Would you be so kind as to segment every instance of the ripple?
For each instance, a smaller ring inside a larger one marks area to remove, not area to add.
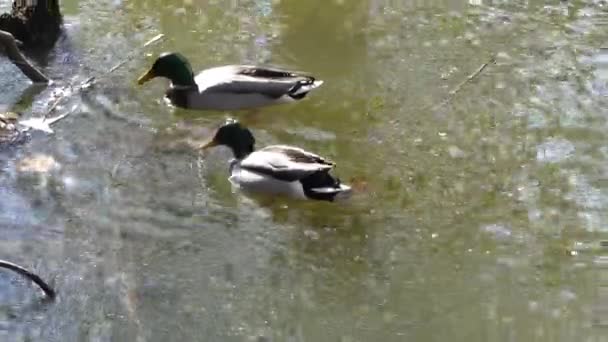
[[[513,234],[510,228],[500,224],[491,224],[489,225],[484,226],[480,229],[484,232],[487,233],[497,240],[503,241],[511,239]]]
[[[307,140],[316,141],[327,141],[336,139],[336,135],[332,132],[327,131],[311,127],[299,127],[295,129],[289,128],[285,129],[286,132],[291,134],[300,136]]]
[[[573,144],[569,141],[565,139],[555,138],[551,138],[546,141],[538,146],[537,147],[536,159],[540,162],[551,163],[556,163],[561,162],[571,157],[575,153],[575,148]]]
[[[3,198],[0,202],[0,225],[4,226],[9,225],[14,225],[18,226],[25,225],[25,226],[37,224],[38,223],[30,213],[32,212],[32,208],[29,202],[19,194],[4,188],[0,186],[0,198]]]
[[[573,189],[567,196],[567,198],[572,200],[581,207],[588,209],[605,209],[608,205],[608,197],[599,189],[591,185],[588,180],[584,175],[576,174],[572,174],[569,178],[569,182]]]

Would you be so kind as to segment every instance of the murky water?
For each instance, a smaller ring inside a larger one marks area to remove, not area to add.
[[[106,74],[86,96],[71,96],[57,111],[73,113],[55,126],[55,135],[34,131],[28,144],[0,151],[0,256],[30,267],[54,282],[60,293],[56,303],[41,306],[34,288],[11,273],[0,272],[0,341],[608,341],[608,265],[602,241],[608,239],[608,136],[607,132],[608,60],[606,28],[608,13],[605,1],[392,1],[388,0],[76,1],[63,1],[67,35],[42,65],[57,82],[48,89],[28,88],[28,82],[5,60],[0,58],[0,110],[22,110],[26,116],[40,116],[53,100],[53,94],[73,82]],[[322,88],[298,105],[267,108],[253,130],[260,146],[273,143],[295,144],[335,159],[341,179],[364,179],[368,187],[345,205],[278,200],[257,202],[231,189],[226,178],[228,151],[219,149],[205,158],[172,142],[185,138],[201,138],[208,128],[232,113],[200,113],[169,109],[160,98],[166,84],[160,80],[138,89],[134,81],[160,51],[182,51],[197,69],[222,63],[265,63],[309,71],[326,81]],[[25,171],[26,160],[43,156],[56,161],[50,172]],[[138,50],[146,41],[161,32],[167,39],[151,48]],[[134,52],[136,58],[108,76],[107,70]],[[2,0],[0,8],[6,11],[10,2]]]

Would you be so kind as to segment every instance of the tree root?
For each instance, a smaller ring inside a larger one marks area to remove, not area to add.
[[[9,269],[24,276],[32,281],[41,288],[47,297],[52,300],[56,299],[56,294],[55,290],[37,275],[28,270],[23,267],[13,263],[4,260],[0,260],[0,267],[4,268]]]

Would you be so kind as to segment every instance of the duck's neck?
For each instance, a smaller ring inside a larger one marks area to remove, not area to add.
[[[168,77],[171,81],[173,87],[179,88],[183,88],[188,87],[188,88],[197,86],[194,79],[194,76],[190,68],[184,66],[177,69]]]
[[[242,144],[244,145],[231,146],[232,151],[234,155],[235,159],[240,160],[244,159],[254,151],[254,145],[252,144]]]

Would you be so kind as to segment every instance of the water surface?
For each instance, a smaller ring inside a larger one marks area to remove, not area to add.
[[[27,341],[606,341],[607,272],[601,241],[607,239],[608,151],[606,128],[608,76],[605,29],[606,3],[599,1],[407,1],[369,0],[99,1],[62,1],[67,33],[41,65],[56,82],[45,90],[33,90],[12,65],[0,58],[0,110],[22,110],[26,116],[41,116],[57,92],[92,75],[104,75],[85,96],[70,96],[57,111],[73,113],[55,126],[54,136],[34,131],[28,144],[0,151],[0,257],[32,267],[60,289],[57,303],[39,306],[35,289],[12,274],[0,272],[0,341]],[[297,105],[266,108],[253,130],[260,146],[275,143],[295,144],[333,158],[342,180],[363,179],[368,186],[347,204],[307,203],[287,200],[257,201],[232,190],[226,178],[229,152],[220,148],[204,158],[174,142],[182,138],[199,139],[223,118],[243,113],[205,113],[171,109],[162,100],[163,80],[138,88],[134,82],[160,52],[174,50],[186,54],[196,69],[223,63],[261,63],[306,70],[327,81],[322,88]],[[51,156],[57,165],[47,173],[26,172],[20,166],[26,158]],[[146,49],[137,50],[150,38],[162,32],[166,40]],[[106,70],[134,53],[135,58],[110,75]],[[468,82],[462,83],[485,63],[487,67]],[[0,8],[7,9],[10,1],[0,1]]]

